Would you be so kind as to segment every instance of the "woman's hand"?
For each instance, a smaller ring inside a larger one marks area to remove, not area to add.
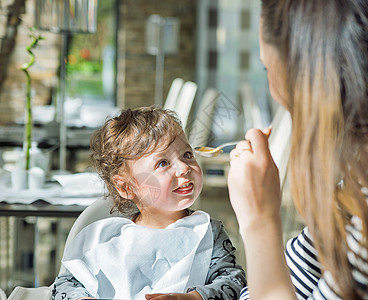
[[[258,223],[263,224],[270,221],[274,221],[278,222],[281,202],[280,184],[278,170],[273,160],[268,147],[268,138],[272,129],[269,127],[262,131],[257,129],[252,129],[248,131],[245,137],[246,140],[239,142],[235,149],[230,152],[230,168],[228,178],[228,183],[230,199],[238,220],[241,231]]]
[[[145,297],[148,300],[202,300],[202,298],[198,292],[196,291],[192,291],[188,293],[166,293],[150,294],[146,294]]]
[[[256,129],[249,130],[245,136],[246,140],[238,143],[237,147],[230,153],[230,167],[228,181],[230,199],[238,220],[246,254],[247,274],[249,291],[253,299],[295,299],[295,292],[291,281],[284,254],[281,219],[279,213],[281,202],[280,182],[277,168],[273,160],[268,147],[268,138],[271,130],[267,128],[263,131]],[[265,286],[264,274],[275,274],[269,277]]]

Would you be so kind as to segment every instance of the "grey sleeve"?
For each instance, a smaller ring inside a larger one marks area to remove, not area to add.
[[[56,277],[53,285],[52,296],[52,300],[74,300],[78,298],[85,297],[92,297],[81,283],[67,270],[67,271],[60,275]]]
[[[239,299],[241,289],[246,286],[245,272],[241,266],[236,263],[235,251],[236,251],[224,229],[223,224],[219,221],[211,220],[212,230],[213,230],[214,242],[212,257],[209,270],[207,276],[205,286],[196,286],[189,290],[195,290],[200,294],[203,299],[212,299],[235,300]]]

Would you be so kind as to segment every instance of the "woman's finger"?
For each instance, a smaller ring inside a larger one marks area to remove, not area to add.
[[[262,131],[264,135],[265,135],[268,139],[272,131],[272,124],[270,125],[269,126],[264,128]]]
[[[240,141],[237,145],[236,148],[235,148],[238,155],[242,153],[244,151],[250,151],[252,154],[252,146],[250,141],[248,140],[242,140],[244,141]]]
[[[250,129],[245,136],[247,140],[249,140],[252,146],[252,149],[253,153],[257,155],[257,154],[262,155],[268,154],[269,151],[268,146],[268,136],[258,129]]]
[[[252,147],[250,141],[246,140],[242,141],[240,141],[234,149],[230,152],[230,157],[229,155],[230,161],[234,158],[238,157],[243,153],[246,151],[250,152],[248,153],[253,153],[252,151]]]
[[[259,145],[263,144],[262,145],[261,149],[268,148],[268,143],[267,141],[271,133],[272,129],[272,124],[261,131],[257,129],[252,129],[248,131],[245,137],[245,140],[240,141],[236,146],[230,153],[230,160],[234,158],[235,157],[239,157],[244,151],[248,151],[251,153],[253,153],[252,143],[250,139],[260,138],[261,140],[263,134],[263,136],[267,143],[263,143],[261,142],[257,144]]]

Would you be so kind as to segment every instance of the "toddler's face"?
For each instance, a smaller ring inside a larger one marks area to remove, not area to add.
[[[148,210],[153,213],[158,212],[170,212],[179,211],[187,208],[192,205],[200,193],[203,185],[202,171],[193,155],[193,151],[184,134],[182,132],[167,149],[161,148],[157,149],[151,154],[141,158],[134,162],[132,166],[132,175],[136,180],[137,185],[135,190],[138,208]]]

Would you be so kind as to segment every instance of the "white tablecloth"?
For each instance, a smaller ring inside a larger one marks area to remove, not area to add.
[[[82,205],[87,206],[104,194],[104,184],[95,173],[86,172],[88,173],[81,173],[62,175],[56,175],[52,178],[58,182],[44,184],[44,188],[31,190],[15,190],[8,186],[0,188],[0,202],[5,202],[11,204],[30,204],[38,200],[42,200],[54,205]]]

